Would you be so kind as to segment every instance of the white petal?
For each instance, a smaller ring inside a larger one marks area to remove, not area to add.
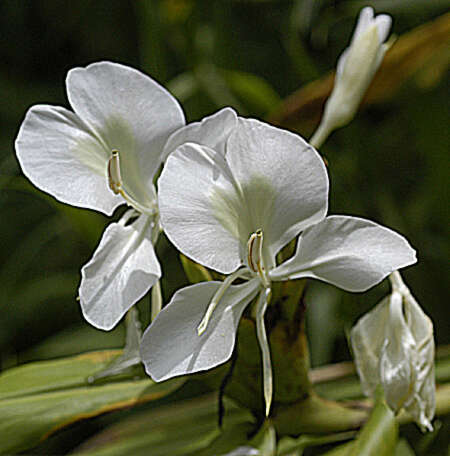
[[[269,416],[272,401],[273,391],[273,377],[270,348],[265,327],[264,318],[268,303],[271,291],[269,287],[266,289],[261,291],[258,300],[256,308],[256,327],[258,343],[261,351],[263,372],[263,389],[265,401],[265,412],[266,416]]]
[[[389,33],[392,23],[392,18],[388,15],[382,14],[375,17],[375,23],[377,27],[380,43],[383,43],[386,39]]]
[[[260,286],[259,279],[255,279],[244,284],[230,287],[225,294],[214,311],[205,331],[200,337],[197,332],[197,328],[204,315],[213,296],[220,286],[221,282],[206,282],[190,286],[177,291],[170,302],[159,314],[145,332],[141,344],[141,356],[148,374],[156,381],[162,381],[172,377],[210,369],[228,360],[232,353],[237,329],[243,310],[256,295]]]
[[[396,286],[399,282],[393,281],[393,292],[372,310],[359,320],[351,332],[351,342],[356,365],[364,393],[369,396],[373,396],[378,385],[382,385],[388,405],[396,412],[403,408],[412,415],[415,421],[424,429],[432,430],[431,422],[435,411],[434,341],[432,323],[419,306],[403,282],[400,288]]]
[[[108,158],[108,152],[103,145],[80,119],[77,115],[61,107],[42,105],[35,105],[28,111],[19,131],[15,146],[18,159],[24,173],[38,188],[49,193],[62,202],[76,206],[97,210],[106,214],[111,215],[115,208],[124,202],[122,198],[113,194],[108,188],[106,170]]]
[[[242,202],[237,198],[232,177],[222,154],[204,146],[188,143],[179,148],[168,157],[158,183],[158,193],[161,222],[167,236],[180,251],[197,262],[223,273],[230,273],[242,263],[238,234],[227,226],[237,227],[241,212]]]
[[[412,264],[416,262],[415,252],[408,243],[405,238],[391,230],[368,220],[345,216],[331,216],[304,231],[300,237],[295,255],[270,273],[271,278],[277,280],[311,277],[328,282],[346,290],[355,292],[364,291],[378,283],[393,271]]]
[[[76,68],[69,71],[66,82],[69,101],[75,111],[86,124],[101,138],[109,152],[116,148],[120,153],[121,171],[125,191],[142,204],[148,204],[151,180],[163,161],[162,152],[169,135],[184,124],[184,117],[181,107],[173,96],[151,78],[132,68],[111,62],[98,62],[83,68]]]
[[[140,216],[135,222],[128,226],[124,226],[123,223],[111,223],[105,231],[98,247],[91,260],[81,270],[82,278],[79,291],[81,308],[84,316],[89,323],[100,329],[108,330],[114,327],[129,308],[145,295],[161,275],[160,266],[155,254],[151,239],[152,223],[150,217]]]
[[[238,126],[231,134],[228,140],[226,158],[235,179],[239,186],[246,204],[246,212],[238,214],[244,228],[240,234],[242,242],[247,242],[249,235],[259,229],[263,230],[265,247],[272,256],[303,229],[323,219],[327,211],[328,187],[328,178],[324,162],[314,148],[299,136],[256,120],[239,118]]]
[[[435,413],[435,389],[434,356],[435,350],[433,334],[433,325],[430,319],[423,311],[408,289],[406,288],[404,295],[404,309],[405,319],[416,341],[414,361],[415,382],[414,389],[414,393],[409,400],[407,400],[403,407],[411,414],[416,422],[424,429],[432,430],[431,421]]]
[[[230,133],[237,125],[237,115],[232,108],[227,107],[217,112],[210,116],[206,117],[199,122],[193,122],[181,128],[172,134],[168,140],[164,148],[164,157],[166,157],[178,147],[188,142],[191,142],[206,146],[220,152],[225,156],[225,145]]]
[[[385,332],[389,319],[389,310],[390,296],[388,296],[369,312],[359,319],[357,323],[352,329],[350,335],[351,344],[356,366],[364,394],[369,397],[374,396],[376,388],[380,383],[380,374],[379,365],[381,349],[385,343]]]
[[[387,404],[395,411],[399,411],[407,398],[411,393],[414,387],[414,355],[415,341],[411,332],[406,323],[403,313],[402,296],[397,292],[393,292],[390,297],[389,306],[389,318],[385,330],[385,342],[381,348],[380,357],[380,378]]]
[[[352,44],[362,32],[363,34],[367,28],[373,23],[374,19],[374,12],[372,7],[364,7],[360,12],[358,19],[358,21],[352,36]]]

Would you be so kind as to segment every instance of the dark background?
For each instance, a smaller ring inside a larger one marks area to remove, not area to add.
[[[1,0],[0,11],[0,371],[31,359],[40,359],[122,344],[122,326],[109,333],[94,330],[82,318],[76,298],[80,267],[90,258],[108,220],[100,214],[63,205],[33,187],[22,175],[14,155],[14,140],[27,108],[36,103],[67,105],[64,82],[68,69],[101,60],[121,62],[142,70],[170,89],[183,105],[188,121],[196,120],[226,105],[231,105],[242,115],[274,120],[283,100],[299,88],[332,70],[338,57],[348,42],[360,7],[370,4],[377,11],[394,15],[393,34],[401,35],[444,14],[449,2],[425,0],[385,1],[212,1],[162,0],[158,1],[66,0],[31,1]],[[392,95],[366,106],[350,125],[334,133],[320,151],[328,158],[331,184],[330,212],[367,217],[401,232],[418,251],[419,262],[405,271],[404,277],[423,308],[434,320],[437,343],[450,343],[448,327],[449,255],[448,233],[449,117],[448,53],[431,49],[430,56],[412,75],[405,76]],[[386,282],[365,294],[350,295],[325,284],[312,286],[307,298],[308,320],[313,366],[349,358],[345,334],[358,317],[372,306],[389,290]],[[185,281],[174,250],[163,240],[157,248],[165,272],[163,288],[166,301]],[[286,126],[309,138],[312,124],[306,117]],[[148,297],[140,305],[144,319],[148,319]]]

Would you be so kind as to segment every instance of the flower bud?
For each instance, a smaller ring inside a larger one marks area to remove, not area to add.
[[[312,143],[315,147],[319,147],[333,130],[343,126],[352,120],[365,93],[384,56],[389,44],[384,42],[389,32],[391,24],[391,17],[387,15],[379,15],[375,18],[372,7],[367,7],[362,9],[352,38],[349,47],[343,52],[338,61],[333,90],[326,103],[322,120],[318,130]]]
[[[378,385],[383,386],[386,402],[396,412],[405,409],[422,429],[432,430],[431,422],[435,411],[434,343],[432,322],[424,313],[402,280],[399,273],[391,274],[392,292],[373,309],[360,319],[351,331],[351,342],[357,370],[361,381],[363,392],[368,396],[373,396]]]

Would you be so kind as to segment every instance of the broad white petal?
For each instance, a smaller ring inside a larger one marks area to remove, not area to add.
[[[97,328],[107,330],[113,328],[132,305],[142,298],[155,283],[161,275],[161,270],[151,240],[152,220],[148,217],[141,215],[135,222],[127,226],[122,223],[112,223],[106,229],[98,247],[92,258],[81,270],[82,278],[79,290],[80,302],[83,314],[87,321]]]
[[[58,200],[71,205],[97,210],[111,216],[115,208],[124,202],[122,198],[113,194],[108,187],[106,170],[108,158],[108,153],[101,142],[88,128],[76,114],[61,107],[45,105],[36,105],[29,109],[21,126],[15,143],[16,153],[23,172],[38,188],[52,195]]]
[[[206,117],[199,122],[190,123],[173,133],[169,138],[164,148],[164,157],[166,157],[178,147],[188,142],[191,142],[206,146],[220,152],[225,156],[225,148],[226,142],[230,133],[237,125],[237,114],[232,108],[226,107],[210,116]]]
[[[158,193],[161,222],[166,234],[173,244],[184,254],[200,264],[224,273],[230,273],[242,264],[238,230],[238,223],[244,208],[236,190],[228,166],[221,153],[200,145],[188,143],[179,148],[168,157],[158,182]]]
[[[293,257],[279,266],[270,273],[270,277],[275,280],[292,279],[304,277],[310,277],[325,281],[344,289],[353,292],[364,291],[378,283],[393,271],[412,264],[416,262],[415,252],[404,237],[389,229],[365,219],[345,216],[330,216],[319,223],[305,230],[299,238],[297,250]]]
[[[207,370],[227,361],[232,354],[237,329],[243,310],[256,295],[260,287],[259,279],[254,279],[241,285],[231,286],[222,298],[214,311],[204,334],[198,335],[197,328],[205,313],[213,296],[220,286],[221,282],[205,282],[186,287],[176,292],[171,301],[159,314],[145,332],[141,344],[141,356],[147,373],[156,381],[162,381],[172,377]]]
[[[239,214],[240,223],[243,227],[240,237],[242,243],[246,243],[250,234],[259,229],[263,231],[265,248],[269,250],[269,255],[273,256],[302,230],[324,218],[327,211],[328,187],[328,178],[324,162],[314,148],[299,136],[256,120],[239,118],[238,126],[231,134],[228,140],[226,158],[234,177],[240,188],[247,210]]]
[[[178,102],[170,93],[148,76],[132,68],[112,62],[98,62],[83,68],[76,68],[69,71],[66,82],[69,101],[75,111],[80,117],[102,140],[109,153],[116,148],[120,152],[121,172],[125,191],[142,204],[149,204],[149,195],[152,179],[162,162],[162,152],[169,135],[184,124],[184,115]]]

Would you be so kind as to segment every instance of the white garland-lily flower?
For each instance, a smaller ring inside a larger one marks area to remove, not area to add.
[[[403,408],[410,413],[418,425],[423,429],[433,430],[431,423],[435,411],[434,339],[433,334],[433,324],[414,298],[398,272],[394,272],[390,277],[392,288],[391,294],[382,300],[376,307],[361,318],[351,331],[351,343],[363,391],[368,396],[373,396],[378,385],[382,386],[388,404],[396,413]]]
[[[162,272],[153,247],[160,231],[158,207],[153,179],[164,159],[164,146],[170,134],[185,124],[184,113],[175,98],[151,78],[132,68],[112,62],[98,62],[83,68],[69,70],[66,81],[67,96],[73,111],[57,106],[37,105],[30,108],[20,128],[15,146],[18,159],[25,175],[39,188],[65,203],[80,207],[94,209],[110,216],[120,204],[127,203],[131,208],[119,222],[108,225],[93,258],[83,267],[79,295],[83,315],[95,327],[107,330],[115,326],[128,309],[144,295],[160,278]]]
[[[147,372],[156,381],[212,368],[228,360],[233,350],[238,324],[245,307],[257,296],[256,313],[257,334],[262,353],[266,413],[269,412],[272,394],[272,374],[269,348],[264,326],[264,312],[269,302],[272,281],[304,277],[317,278],[351,291],[364,291],[379,282],[391,272],[416,262],[415,253],[403,236],[367,220],[344,216],[326,217],[329,185],[326,169],[319,154],[301,137],[256,120],[239,118],[229,108],[193,126],[188,125],[174,134],[169,142],[179,135],[189,142],[178,147],[168,158],[158,183],[161,220],[167,236],[181,252],[202,265],[228,275],[223,283],[215,281],[192,285],[178,291],[145,332],[141,345],[141,356]],[[276,266],[276,253],[300,233],[297,251],[292,258],[280,265]],[[214,132],[221,132],[212,147]],[[244,283],[231,285],[237,279]]]

